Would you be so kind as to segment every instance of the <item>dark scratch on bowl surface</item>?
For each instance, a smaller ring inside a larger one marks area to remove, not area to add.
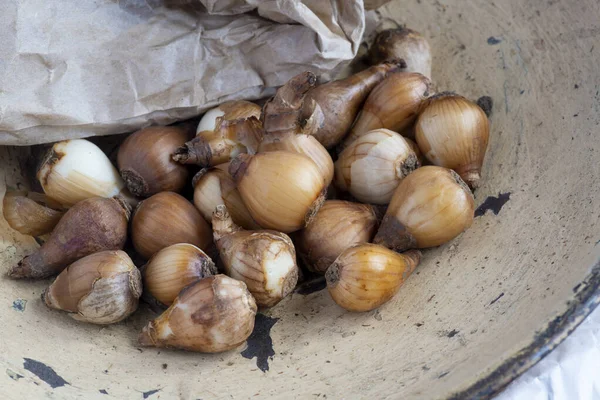
[[[247,359],[257,358],[256,362],[259,369],[264,372],[269,371],[269,359],[272,359],[275,354],[273,347],[273,343],[270,334],[272,328],[280,318],[274,318],[260,313],[256,315],[256,320],[253,332],[247,340],[247,348],[240,354]]]
[[[143,399],[146,399],[151,396],[159,392],[162,389],[156,389],[148,391],[142,393]]]
[[[41,362],[32,359],[24,358],[24,368],[29,371],[35,375],[54,389],[67,385],[71,384],[65,380],[55,372],[52,368]]]

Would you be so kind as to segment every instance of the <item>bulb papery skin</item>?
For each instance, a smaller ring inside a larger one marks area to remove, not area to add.
[[[234,224],[225,206],[218,206],[213,216],[214,239],[220,254],[225,272],[229,277],[245,282],[259,307],[271,307],[277,304],[295,288],[298,280],[298,270],[294,245],[288,236],[279,232],[268,230],[243,230]]]
[[[57,278],[44,293],[43,298],[48,307],[68,312],[74,319],[85,322],[103,325],[116,323],[128,317],[137,309],[142,290],[142,284],[140,272],[126,253],[120,250],[115,251],[103,251],[89,255],[73,263],[60,273]]]
[[[335,184],[338,189],[350,192],[355,198],[364,203],[379,204],[387,204],[391,199],[395,189],[404,177],[420,166],[417,156],[409,144],[401,135],[386,129],[376,129],[360,137],[343,150],[335,164]]]
[[[416,140],[425,157],[435,165],[455,170],[468,185],[474,189],[480,185],[481,171],[489,140],[490,123],[485,113],[478,105],[463,97],[452,93],[443,93],[433,97],[418,119],[416,125]]]
[[[454,171],[445,168],[434,166],[425,166],[417,170],[403,180],[396,190],[373,242],[398,251],[402,251],[412,248],[425,248],[438,246],[452,240],[471,226],[474,216],[474,200],[470,189]]]
[[[176,348],[191,351],[210,353],[216,353],[231,350],[241,345],[249,337],[253,330],[257,307],[254,299],[248,291],[244,283],[222,275],[217,275],[202,279],[182,291],[170,307],[157,318],[149,322],[143,329],[138,339],[139,343],[144,346]]]
[[[263,228],[275,230],[285,233],[290,233],[300,229],[307,225],[312,219],[325,200],[326,196],[326,188],[322,173],[314,162],[306,156],[292,152],[280,151],[273,151],[250,156],[243,153],[231,162],[229,171],[236,182],[238,190],[252,217]]]
[[[261,107],[245,100],[227,102],[222,104],[206,113],[198,125],[196,137],[175,150],[172,155],[172,159],[178,163],[199,165],[203,167],[209,167],[228,162],[239,154],[246,153],[255,154],[262,138],[263,129],[262,123],[259,119],[261,115]]]
[[[94,144],[84,139],[75,139],[55,143],[44,158],[38,171],[37,175],[45,194],[65,207],[70,207],[82,200],[94,197],[102,197],[109,198],[119,195],[123,190],[125,185],[118,172],[104,153]]]
[[[328,291],[337,304],[348,311],[359,312],[364,312],[372,310],[382,305],[391,299],[398,291],[402,285],[418,265],[422,254],[417,250],[412,250],[403,254],[400,254],[379,245],[364,243],[349,248],[342,253],[328,269],[325,275]]]

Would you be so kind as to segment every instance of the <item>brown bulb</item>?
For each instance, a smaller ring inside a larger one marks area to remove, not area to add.
[[[298,252],[309,269],[323,275],[327,269],[344,250],[359,243],[370,242],[375,234],[378,224],[377,216],[373,206],[345,201],[337,200],[328,200],[323,205],[311,223],[297,235],[297,246]]]
[[[70,264],[77,260],[90,254],[105,250],[114,250],[123,249],[127,236],[127,228],[130,212],[130,207],[119,198],[110,198],[94,197],[79,202],[67,211],[53,230],[48,239],[36,252],[24,258],[7,273],[11,278],[32,278],[37,279],[46,278],[60,272]]]
[[[181,195],[171,192],[161,192],[141,202],[135,211],[132,221],[132,241],[137,252],[143,257],[147,259],[163,248],[179,243],[190,243],[209,253],[212,248],[212,233],[210,227],[194,206]]]
[[[416,126],[416,139],[419,146],[425,155],[433,164],[455,170],[471,188],[476,188],[480,185],[481,171],[488,143],[490,126],[488,118],[482,109],[476,104],[461,96],[451,93],[443,93],[432,98],[428,105],[418,118]]]
[[[431,95],[431,83],[429,79],[419,73],[397,72],[390,75],[375,87],[368,97],[354,125],[350,134],[345,141],[346,146],[363,134],[375,129],[384,128],[397,132],[401,132],[412,124],[425,104],[425,100]]]
[[[388,29],[381,32],[377,35],[373,44],[369,50],[368,56],[370,64],[375,65],[388,60],[401,59],[405,61],[406,65],[405,71],[419,73],[431,79],[431,72],[432,58],[430,45],[427,40],[422,35],[415,31],[404,27],[394,29]]]
[[[117,161],[120,173],[129,191],[137,196],[146,197],[162,191],[171,191],[178,192],[186,185],[189,173],[187,168],[171,159],[171,153],[184,144],[188,139],[188,133],[181,127],[170,126],[168,127],[151,127],[140,130],[127,137],[120,147],[118,152]]]
[[[156,319],[147,323],[139,337],[139,344],[146,346],[177,348],[192,351],[211,353],[222,352],[233,349],[244,343],[253,331],[257,308],[254,299],[248,291],[244,283],[222,275],[217,275],[210,277],[204,278],[183,290],[168,309]]]
[[[92,254],[78,260],[61,272],[56,279],[44,293],[43,298],[48,307],[69,312],[74,319],[85,322],[104,325],[119,322],[133,313],[138,308],[138,300],[141,295],[142,287],[140,272],[126,253],[120,250],[115,251],[104,251]]]
[[[389,60],[379,65],[375,65],[349,77],[344,79],[330,82],[314,87],[307,92],[303,105],[303,117],[306,121],[304,122],[303,133],[314,135],[317,140],[324,146],[329,149],[337,145],[349,131],[366,98],[376,85],[382,81],[389,74],[397,71],[406,65],[401,61]]]
[[[337,304],[348,311],[361,312],[373,310],[390,300],[398,291],[407,278],[414,270],[420,262],[421,254],[418,250],[412,250],[403,254],[397,253],[382,246],[371,244],[360,244],[349,248],[342,253],[328,269],[325,276],[329,293]]]
[[[425,166],[417,170],[404,179],[395,191],[385,216],[373,242],[401,252],[411,248],[424,248],[438,246],[451,240],[471,226],[474,216],[474,200],[470,189],[454,171],[445,168],[434,166]]]
[[[309,223],[323,203],[326,197],[326,188],[322,173],[314,162],[306,156],[297,153],[281,151],[260,153],[253,156],[242,154],[231,162],[229,171],[236,182],[238,189],[243,200],[255,221],[262,227],[288,233],[301,229]]]
[[[214,237],[226,274],[233,278],[245,282],[259,307],[272,307],[293,291],[298,279],[298,272],[295,249],[291,240],[287,235],[279,232],[267,230],[243,230],[233,222],[225,206],[219,205],[214,213],[212,222],[214,233]]]
[[[274,137],[280,137],[290,134],[295,134],[302,133],[303,128],[306,121],[303,115],[303,111],[304,99],[307,92],[316,85],[316,76],[310,72],[305,72],[295,76],[278,89],[274,97],[268,100],[264,105],[261,116],[261,121],[263,125],[265,137],[269,136]]]

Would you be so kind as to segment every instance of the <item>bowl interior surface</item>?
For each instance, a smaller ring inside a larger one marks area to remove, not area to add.
[[[421,31],[431,40],[434,57],[433,77],[439,90],[452,90],[473,99],[489,95],[494,101],[491,136],[483,172],[483,185],[475,194],[479,214],[470,230],[449,244],[425,252],[423,262],[393,300],[376,311],[360,314],[346,313],[332,301],[326,290],[295,293],[257,319],[258,327],[245,348],[214,356],[138,347],[136,336],[153,313],[143,309],[125,322],[107,328],[78,323],[65,314],[47,309],[39,298],[48,282],[13,281],[0,277],[0,317],[3,323],[0,345],[0,391],[19,398],[39,398],[51,392],[58,398],[151,398],[159,393],[162,398],[249,398],[257,395],[281,398],[440,398],[454,395],[489,397],[553,347],[597,304],[600,278],[600,79],[598,69],[600,58],[600,7],[597,0],[520,1],[424,0],[416,2],[392,1],[377,13]],[[0,259],[3,272],[38,246],[32,238],[18,234],[0,219]],[[0,196],[7,187],[21,187],[25,181],[20,174],[29,151],[25,148],[1,148]]]

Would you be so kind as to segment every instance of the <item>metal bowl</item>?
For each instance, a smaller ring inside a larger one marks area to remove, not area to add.
[[[217,356],[141,348],[134,341],[151,312],[146,310],[115,326],[101,327],[77,323],[68,316],[46,308],[38,298],[48,282],[16,282],[0,278],[0,316],[3,326],[0,343],[0,391],[14,398],[107,398],[249,398],[253,397],[298,398],[489,398],[559,344],[600,301],[600,77],[598,65],[600,58],[600,9],[596,0],[520,1],[477,2],[460,0],[426,1],[392,2],[378,11],[383,18],[390,18],[420,30],[431,40],[435,57],[433,75],[439,90],[452,90],[474,99],[487,95],[493,99],[492,136],[483,172],[483,186],[476,191],[477,217],[471,229],[448,245],[426,251],[421,266],[392,301],[374,312],[355,314],[343,312],[319,286],[304,287],[257,320],[257,328],[246,347]],[[1,221],[0,259],[4,270],[35,248],[35,240],[18,234]],[[20,174],[28,148],[1,148],[2,189],[24,182]]]

